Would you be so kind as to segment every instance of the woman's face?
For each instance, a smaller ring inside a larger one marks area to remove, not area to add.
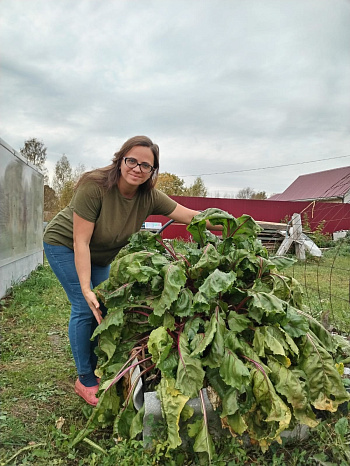
[[[125,158],[131,158],[136,160],[138,164],[144,163],[148,164],[153,167],[154,163],[154,157],[152,152],[150,148],[142,146],[135,146],[129,151],[121,162],[121,178],[123,182],[130,186],[137,187],[147,181],[152,175],[152,171],[149,173],[145,173],[141,171],[141,167],[137,165],[133,168],[128,167],[125,162]]]

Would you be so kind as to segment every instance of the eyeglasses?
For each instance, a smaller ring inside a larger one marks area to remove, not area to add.
[[[135,158],[129,157],[123,157],[123,159],[127,167],[132,168],[136,168],[138,165],[140,168],[142,173],[151,173],[154,169],[154,167],[149,164],[145,162],[139,163],[138,162]]]

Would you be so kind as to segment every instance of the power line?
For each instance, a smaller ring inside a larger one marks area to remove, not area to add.
[[[254,171],[270,169],[277,168],[292,166],[318,162],[343,158],[350,157],[350,155],[346,155],[344,156],[340,156],[328,158],[309,161],[294,163],[280,165],[264,167],[245,169],[229,171],[221,172],[210,173],[206,173],[195,175],[179,175],[179,177],[186,177],[195,176],[199,177],[204,176],[218,175],[225,174],[238,173]]]

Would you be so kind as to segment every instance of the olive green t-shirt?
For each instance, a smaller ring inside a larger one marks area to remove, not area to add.
[[[104,266],[111,263],[121,248],[126,245],[129,238],[132,234],[140,230],[143,223],[150,214],[169,215],[175,208],[177,203],[166,195],[155,189],[148,193],[139,192],[131,199],[124,198],[120,193],[117,186],[106,192],[94,182],[87,182],[79,187],[74,194],[69,205],[56,215],[46,227],[43,240],[50,245],[64,245],[73,250],[73,212],[84,219],[95,224],[90,243],[91,260],[93,264]]]

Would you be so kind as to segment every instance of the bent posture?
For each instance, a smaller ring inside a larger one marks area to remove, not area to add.
[[[98,381],[94,373],[98,361],[94,351],[96,343],[89,341],[95,329],[102,320],[104,313],[92,289],[108,278],[111,263],[121,248],[125,246],[130,236],[139,230],[147,217],[153,214],[163,215],[187,225],[198,212],[182,206],[155,188],[159,169],[159,148],[147,136],[136,136],[126,141],[114,157],[111,165],[85,173],[78,181],[70,204],[57,214],[47,227],[44,236],[44,248],[46,256],[53,270],[63,287],[71,304],[71,313],[69,325],[69,339],[78,374],[78,378],[75,384],[75,392],[92,405],[97,405]]]

